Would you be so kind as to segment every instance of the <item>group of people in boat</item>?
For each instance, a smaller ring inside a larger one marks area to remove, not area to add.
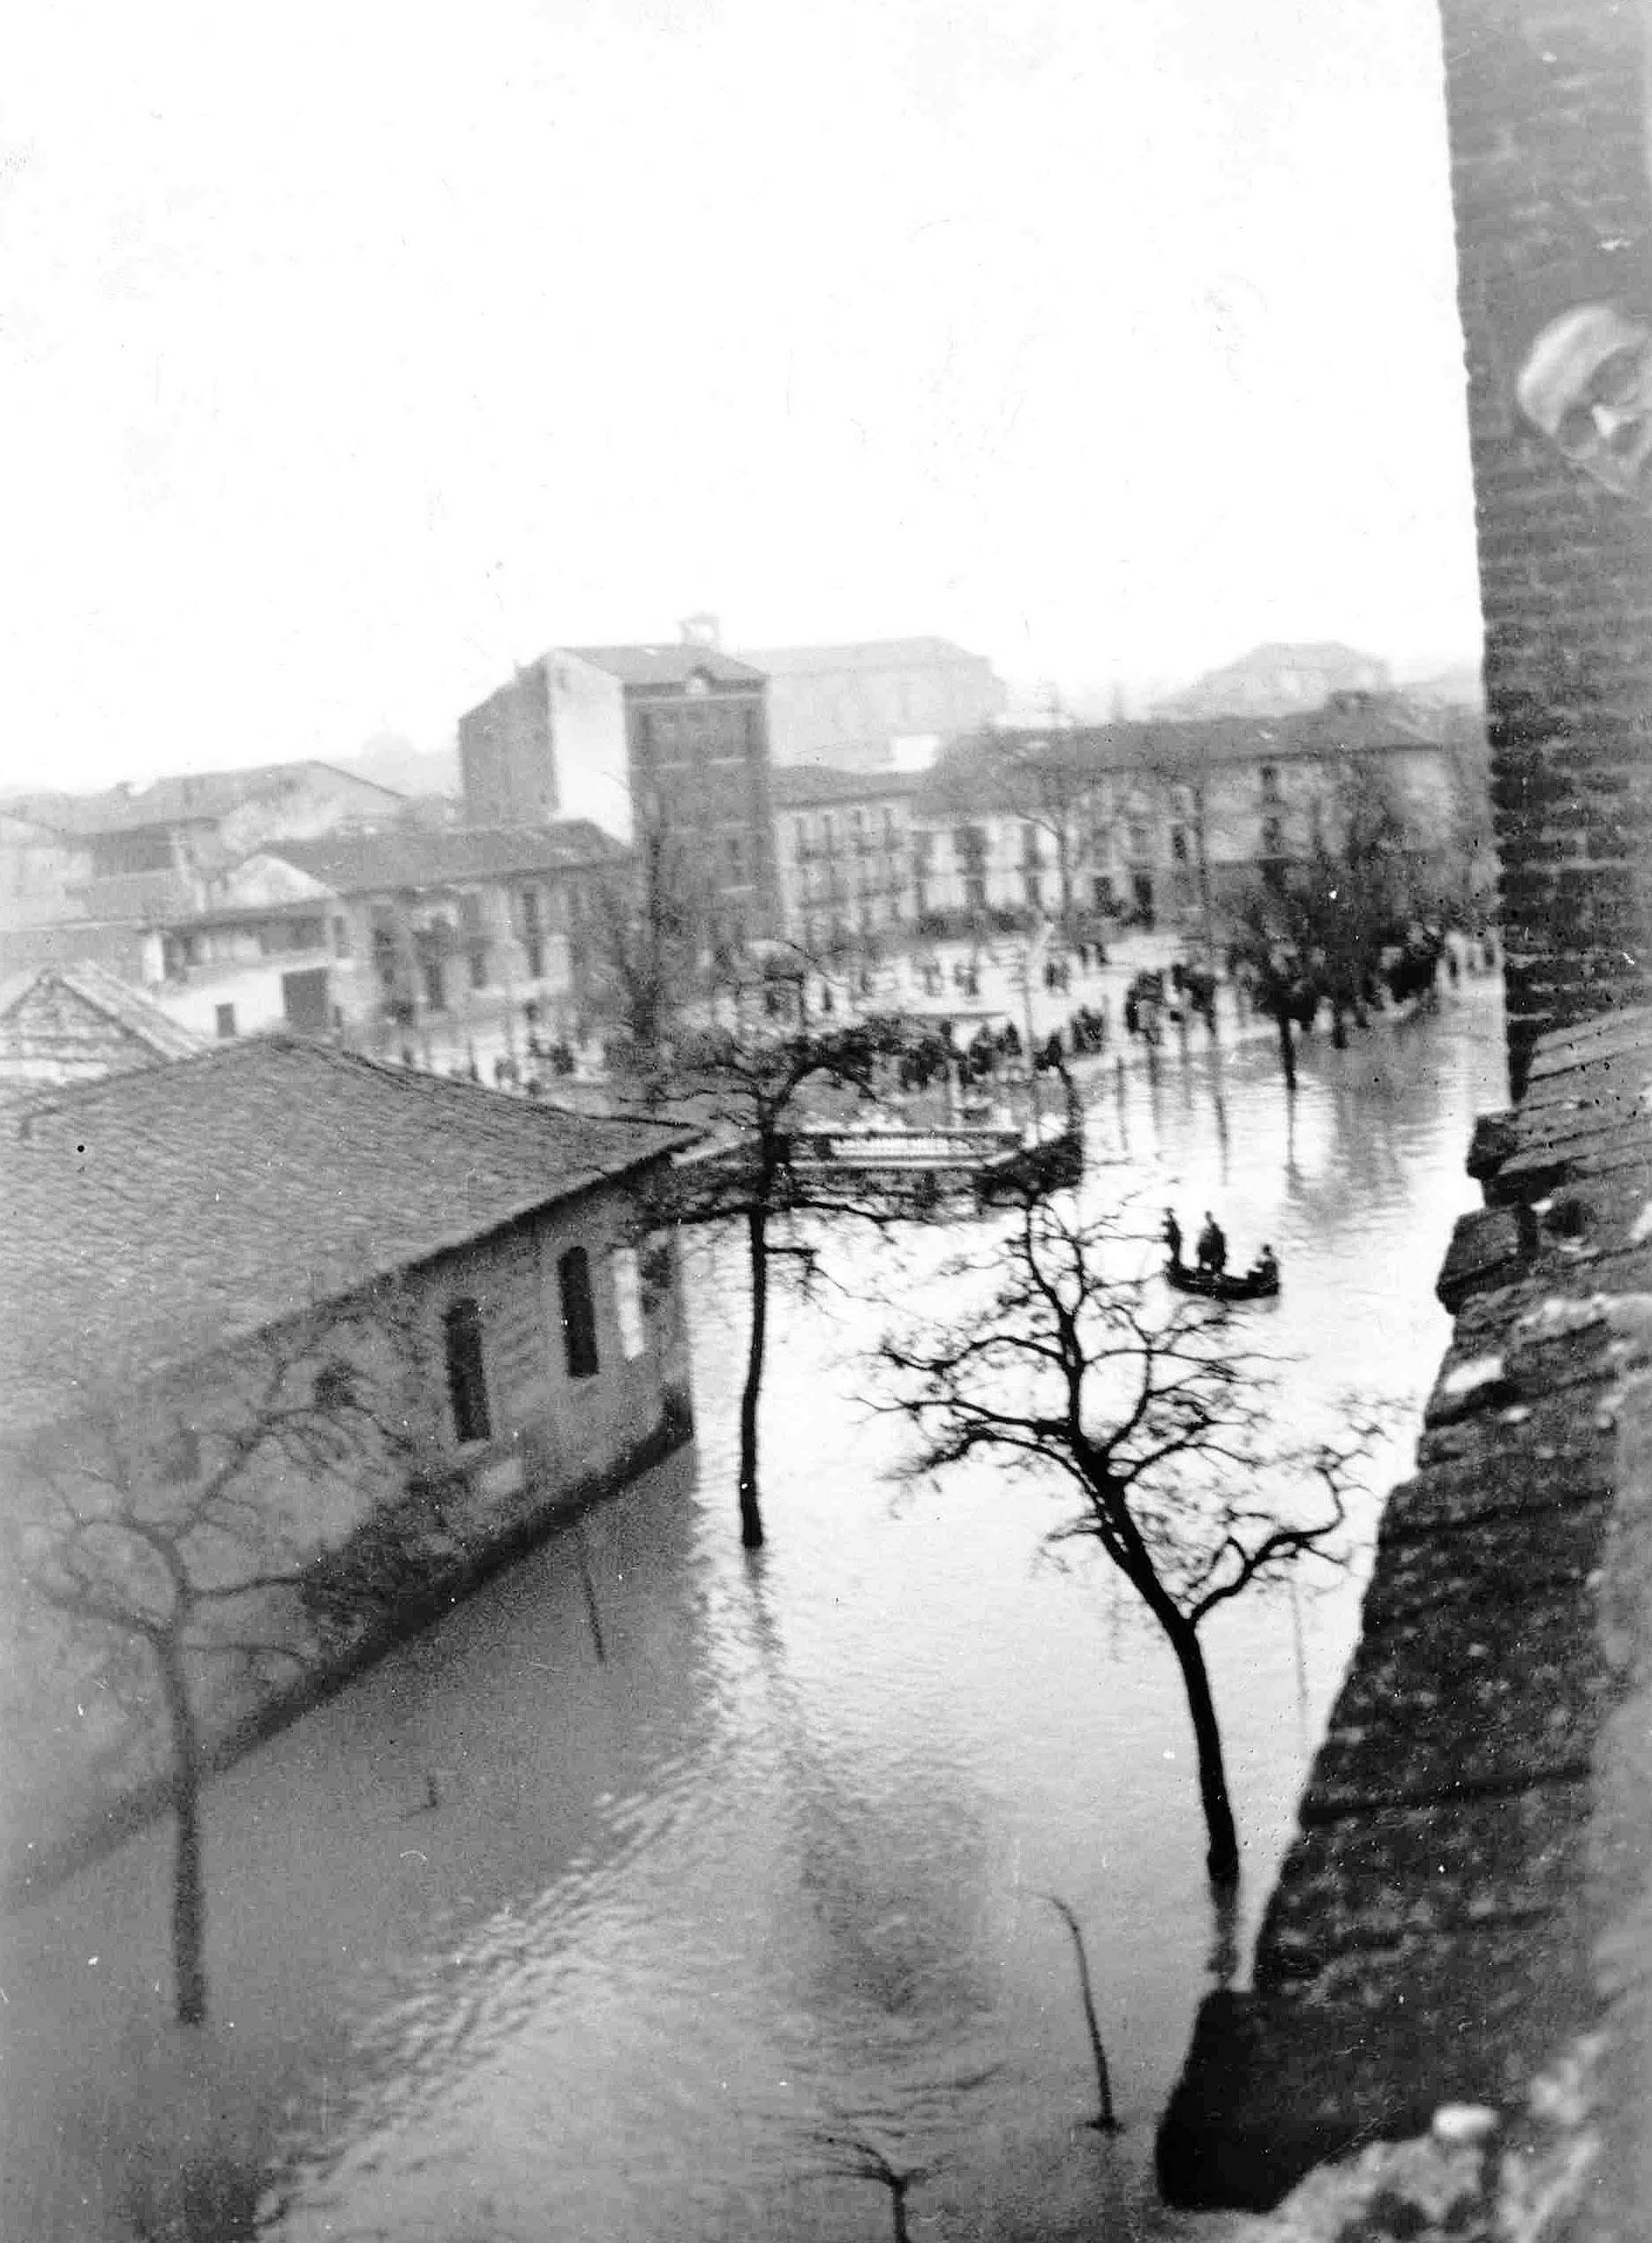
[[[1276,1291],[1279,1284],[1279,1263],[1271,1244],[1265,1242],[1248,1272],[1230,1278],[1228,1270],[1228,1240],[1212,1212],[1206,1210],[1197,1238],[1192,1274],[1219,1287],[1225,1279],[1231,1284],[1241,1283],[1259,1293]],[[1161,1234],[1168,1250],[1170,1272],[1179,1275],[1189,1271],[1183,1254],[1184,1234],[1174,1208],[1166,1207]]]

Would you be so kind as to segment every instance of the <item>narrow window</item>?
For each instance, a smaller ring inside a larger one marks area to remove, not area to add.
[[[332,922],[333,943],[334,954],[340,960],[349,959],[352,954],[349,921],[344,916],[334,916]]]
[[[558,1272],[567,1364],[569,1376],[575,1379],[594,1376],[599,1369],[595,1315],[588,1253],[582,1246],[569,1249],[559,1258]]]
[[[215,1006],[215,1035],[220,1039],[229,1039],[235,1038],[237,1031],[235,1006],[231,1003],[222,1003]]]
[[[455,1301],[444,1314],[443,1324],[447,1381],[455,1439],[462,1444],[488,1440],[491,1429],[480,1312],[474,1298]]]

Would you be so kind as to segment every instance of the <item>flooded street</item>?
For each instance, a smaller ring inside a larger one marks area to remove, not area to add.
[[[213,2023],[191,2041],[166,2025],[169,1832],[157,1828],[5,1927],[4,2233],[38,2239],[263,2232],[289,2243],[502,2243],[514,2238],[584,2243],[843,2243],[890,2232],[887,2189],[852,2171],[860,2141],[910,2172],[914,2232],[958,2243],[1175,2232],[1151,2202],[1152,2133],[1212,1969],[1242,1968],[1318,1733],[1355,1632],[1359,1581],[1229,1606],[1208,1641],[1246,1864],[1238,1924],[1213,1921],[1190,1743],[1174,1663],[1107,1570],[1081,1546],[1043,1550],[1064,1509],[977,1468],[921,1492],[890,1484],[899,1431],[860,1405],[881,1311],[833,1293],[777,1310],[763,1422],[768,1548],[753,1563],[738,1549],[732,1444],[744,1330],[737,1263],[704,1248],[695,1282],[697,1446],[595,1512],[214,1785],[207,1804]],[[1337,1054],[1313,1039],[1293,1111],[1266,1038],[1213,1053],[1203,1036],[1095,1089],[1090,1197],[1129,1182],[1194,1226],[1214,1206],[1241,1265],[1271,1240],[1286,1286],[1257,1329],[1308,1408],[1355,1384],[1407,1401],[1413,1414],[1370,1472],[1378,1489],[1402,1474],[1447,1324],[1430,1292],[1453,1216],[1475,1199],[1462,1166],[1474,1114],[1504,1101],[1498,984],[1471,979],[1429,1019],[1384,1022]],[[1083,1921],[1124,2132],[1100,2136],[1071,1949],[1052,1894]],[[858,1292],[900,1296],[899,1263],[856,1246],[845,1264]]]

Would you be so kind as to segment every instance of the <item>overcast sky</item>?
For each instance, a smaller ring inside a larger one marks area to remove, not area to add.
[[[167,0],[29,0],[11,19],[0,104],[0,447],[5,495],[0,708],[5,781],[65,784],[353,749],[383,728],[433,746],[511,667],[554,642],[673,636],[678,617],[712,609],[733,646],[938,632],[991,655],[1010,677],[1147,691],[1273,638],[1337,638],[1406,661],[1473,657],[1478,629],[1436,13],[1431,0],[341,0],[258,11]]]

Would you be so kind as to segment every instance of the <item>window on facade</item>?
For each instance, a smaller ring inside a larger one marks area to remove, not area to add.
[[[454,1437],[461,1444],[489,1439],[491,1428],[480,1309],[475,1299],[464,1298],[455,1301],[443,1315],[443,1331],[447,1375]]]
[[[1277,800],[1280,796],[1280,784],[1278,766],[1267,762],[1260,767],[1260,784],[1262,798],[1266,801]]]
[[[1171,831],[1171,852],[1173,859],[1178,863],[1187,863],[1190,855],[1187,830],[1178,824]]]
[[[536,889],[524,889],[520,895],[521,915],[526,971],[529,979],[541,979],[544,972],[544,943],[540,895]]]
[[[576,1379],[596,1375],[599,1367],[594,1302],[588,1252],[582,1246],[569,1249],[559,1258],[558,1275],[567,1374]]]
[[[215,1006],[215,1035],[220,1039],[234,1039],[237,1032],[235,1007],[232,1002]]]
[[[1283,831],[1281,821],[1276,815],[1264,818],[1262,824],[1262,850],[1265,856],[1278,857],[1283,853]]]
[[[725,837],[725,851],[728,881],[734,884],[743,883],[746,878],[746,866],[744,839],[740,833],[732,833]]]
[[[822,815],[822,825],[824,848],[829,854],[835,847],[836,836],[834,816],[829,813]]]
[[[349,959],[352,953],[349,921],[344,916],[334,916],[332,921],[332,936],[334,954],[340,959]]]
[[[808,830],[807,821],[801,818],[793,821],[793,836],[795,854],[799,861],[805,860],[808,852]]]
[[[612,1264],[617,1319],[623,1353],[627,1359],[635,1359],[646,1352],[647,1341],[643,1311],[642,1279],[638,1255],[633,1247],[621,1247],[612,1251]]]

